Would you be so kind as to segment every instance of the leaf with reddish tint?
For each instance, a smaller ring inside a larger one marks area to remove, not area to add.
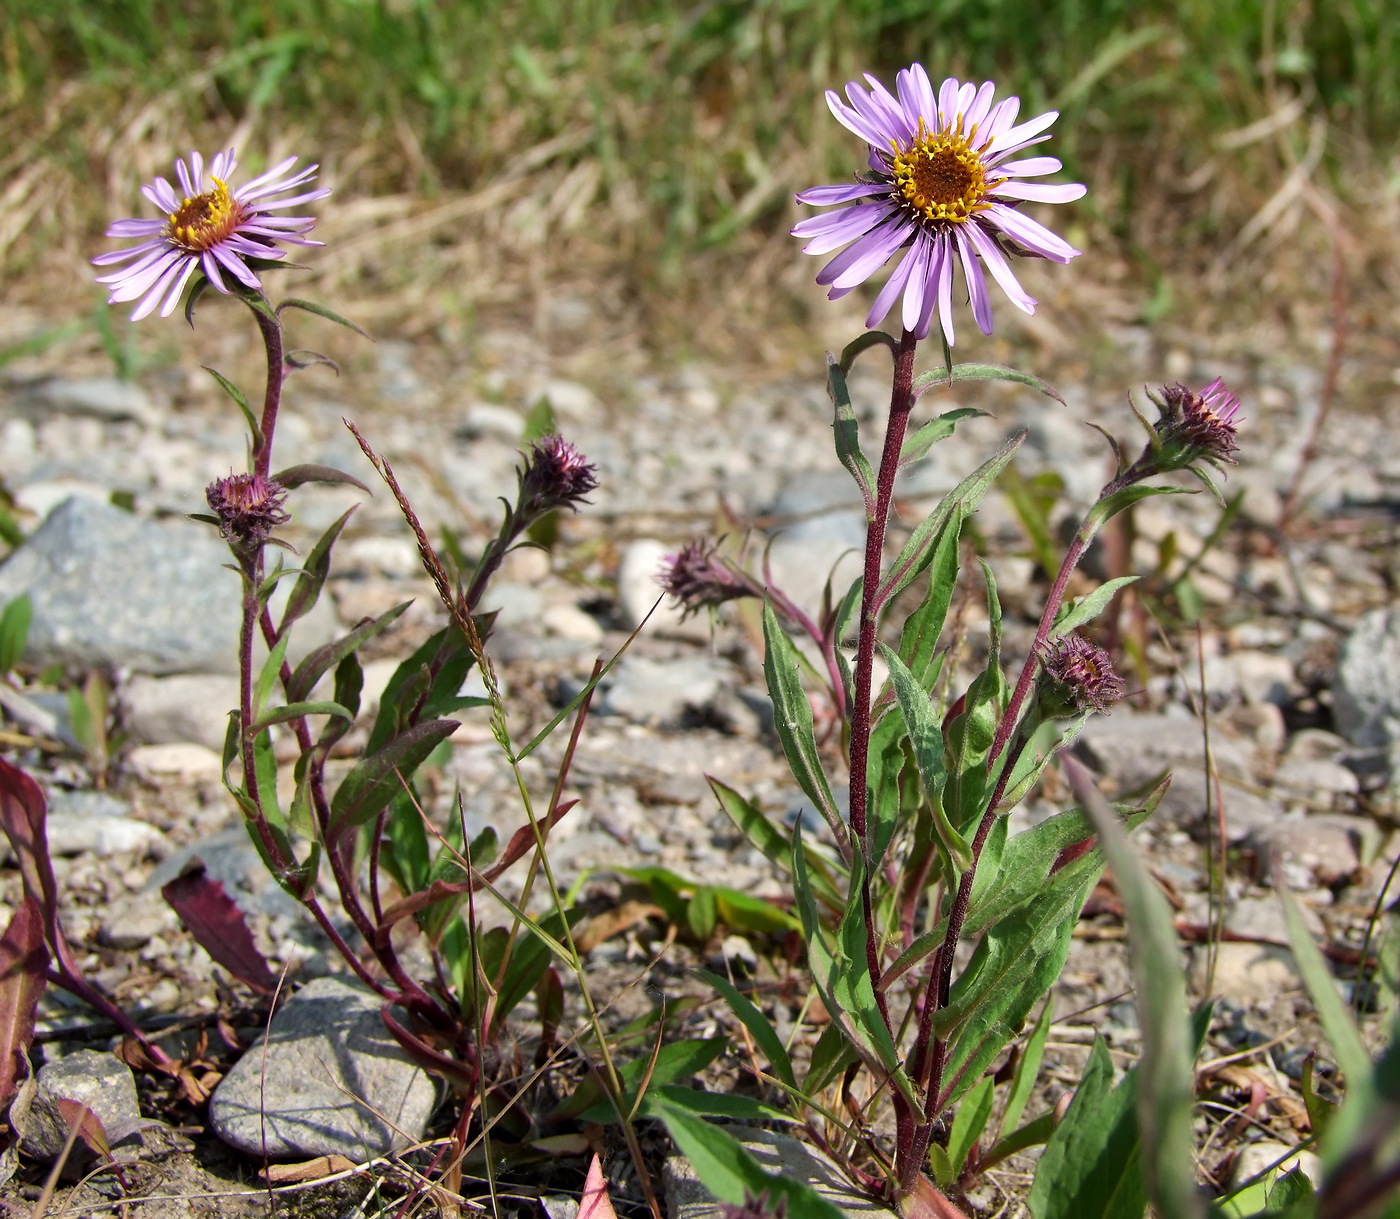
[[[96,1154],[110,1161],[112,1157],[109,1139],[101,1121],[91,1109],[80,1101],[61,1097],[56,1100],[60,1114],[70,1133]]]
[[[36,1007],[45,987],[49,956],[44,937],[43,914],[37,902],[26,895],[0,940],[0,1112],[6,1108],[17,1089],[23,1059],[32,1041]]]
[[[46,800],[37,783],[21,770],[0,759],[0,827],[4,830],[21,871],[26,893],[39,902],[47,924],[56,910],[56,884],[49,858],[46,836]]]
[[[386,1028],[412,1058],[429,1073],[443,1077],[460,1095],[471,1095],[476,1085],[476,1078],[468,1065],[427,1045],[399,1022],[392,1014],[392,1007],[386,1004],[381,1013],[381,1017]]]
[[[218,964],[256,991],[266,994],[275,990],[276,978],[256,946],[241,910],[226,893],[221,882],[209,877],[201,864],[187,870],[162,888],[162,894],[190,933]]]
[[[610,1200],[599,1157],[595,1151],[585,1182],[577,1219],[617,1219],[616,1213]]]

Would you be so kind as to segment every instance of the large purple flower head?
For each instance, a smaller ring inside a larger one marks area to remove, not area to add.
[[[208,169],[211,186],[206,189],[204,162],[198,151],[174,164],[180,190],[160,176],[141,189],[146,198],[165,215],[163,219],[125,219],[114,222],[106,234],[111,237],[144,239],[132,248],[108,252],[92,260],[95,265],[130,264],[97,280],[111,286],[108,304],[139,300],[131,320],[140,320],[160,306],[161,317],[171,315],[192,275],[199,268],[218,291],[231,294],[227,278],[255,291],[262,286],[250,262],[284,258],[277,242],[308,247],[323,244],[300,236],[313,228],[316,218],[280,216],[273,213],[325,197],[331,192],[327,187],[283,197],[313,180],[317,164],[291,174],[294,156],[234,190],[227,183],[237,165],[231,149],[216,156]]]
[[[869,144],[869,170],[854,185],[817,186],[797,194],[798,202],[837,209],[802,221],[791,232],[809,240],[804,252],[819,255],[846,246],[816,277],[834,300],[854,289],[902,250],[904,254],[876,298],[866,325],[876,327],[903,294],[902,326],[919,338],[927,337],[936,307],[947,343],[953,344],[952,288],[956,266],[961,266],[975,320],[984,334],[992,333],[992,317],[984,266],[1017,308],[1033,314],[1036,302],[1020,286],[1007,260],[1007,253],[1036,256],[1065,264],[1080,252],[1017,209],[1022,201],[1066,203],[1084,196],[1085,186],[1039,184],[1022,181],[1060,171],[1061,163],[1053,157],[1010,158],[1044,139],[1058,112],[1051,111],[1017,125],[1019,98],[1011,97],[993,106],[994,83],[976,85],[948,78],[936,95],[924,67],[917,63],[897,74],[895,95],[868,73],[869,93],[856,81],[847,85],[848,106],[831,90],[826,99],[837,120]]]

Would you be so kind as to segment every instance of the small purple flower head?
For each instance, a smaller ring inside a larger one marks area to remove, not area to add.
[[[763,595],[754,585],[719,556],[713,544],[699,538],[688,543],[676,554],[668,556],[662,569],[657,576],[657,581],[668,594],[675,598],[686,616],[733,599]]]
[[[787,1199],[780,1197],[770,1203],[768,1191],[765,1191],[756,1197],[746,1190],[744,1202],[742,1206],[720,1202],[720,1213],[723,1219],[786,1219],[787,1211]]]
[[[1059,159],[1018,154],[1045,140],[1058,112],[1051,111],[1017,124],[1019,99],[1012,97],[993,105],[995,86],[945,79],[936,93],[922,64],[898,72],[894,94],[871,75],[846,86],[847,105],[833,90],[825,95],[835,119],[869,145],[868,167],[853,183],[813,187],[797,195],[797,202],[836,209],[801,221],[791,233],[808,241],[803,251],[819,256],[846,247],[818,273],[817,282],[828,287],[831,300],[845,295],[899,255],[899,261],[872,306],[866,325],[876,327],[902,296],[902,326],[920,340],[928,336],[935,310],[948,345],[954,342],[952,290],[955,273],[960,267],[977,325],[986,335],[992,332],[991,302],[986,283],[987,271],[1017,308],[1033,314],[1036,304],[1017,281],[1006,255],[1027,255],[1066,264],[1080,252],[1020,210],[1023,202],[1065,203],[1084,196],[1084,185],[1027,182],[1061,170]]]
[[[214,288],[227,295],[234,292],[225,277],[248,289],[261,289],[253,264],[285,257],[277,243],[306,246],[323,244],[301,236],[315,225],[315,217],[279,216],[274,213],[328,196],[329,188],[298,191],[314,178],[318,166],[313,164],[292,174],[293,156],[234,190],[227,183],[237,165],[232,149],[217,155],[209,167],[210,187],[206,188],[203,157],[196,151],[174,163],[179,190],[161,176],[142,188],[142,193],[163,215],[163,219],[125,219],[114,222],[106,234],[111,237],[144,239],[133,247],[109,252],[92,260],[96,266],[131,263],[120,270],[98,277],[97,282],[111,285],[108,304],[139,300],[131,320],[140,320],[159,307],[162,317],[172,314],[194,272],[200,269]]]
[[[1048,717],[1056,718],[1092,709],[1102,713],[1125,695],[1126,683],[1115,672],[1107,652],[1075,634],[1063,637],[1048,645],[1042,657],[1045,672],[1053,688],[1045,691],[1044,710]]]
[[[526,459],[526,465],[519,475],[520,487],[520,512],[532,519],[549,511],[566,507],[576,511],[579,503],[598,486],[595,466],[589,463],[579,450],[556,434],[549,434],[534,442]]]
[[[1215,463],[1234,462],[1234,454],[1238,452],[1237,429],[1242,420],[1239,414],[1240,398],[1229,391],[1222,379],[1218,377],[1196,394],[1180,384],[1162,387],[1159,397],[1153,397],[1161,412],[1155,428],[1164,445],[1184,447],[1195,451],[1196,456]]]
[[[206,488],[206,500],[219,521],[221,535],[238,549],[255,550],[267,541],[273,529],[291,519],[283,507],[286,497],[286,490],[275,481],[256,474],[232,474],[225,478],[217,479]]]

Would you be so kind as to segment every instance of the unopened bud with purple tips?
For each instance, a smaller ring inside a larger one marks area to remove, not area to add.
[[[1114,670],[1111,660],[1105,651],[1077,635],[1071,634],[1048,644],[1042,656],[1044,669],[1040,700],[1040,712],[1046,718],[1062,718],[1092,709],[1103,714],[1126,693],[1126,683]]]
[[[1133,481],[1158,473],[1185,468],[1202,461],[1218,467],[1226,463],[1233,464],[1238,450],[1237,431],[1241,422],[1239,397],[1231,392],[1219,377],[1199,391],[1192,391],[1180,384],[1164,386],[1157,392],[1148,391],[1148,396],[1159,409],[1158,419],[1150,425],[1150,441],[1130,472]]]
[[[206,488],[206,500],[219,522],[221,535],[238,550],[254,550],[266,543],[273,529],[287,522],[290,518],[284,507],[287,491],[274,480],[255,474],[232,474],[225,478],[217,479]]]
[[[526,465],[520,473],[520,500],[518,512],[530,520],[549,511],[566,507],[573,510],[598,486],[596,469],[574,446],[555,434],[549,434],[534,442],[526,459]]]
[[[685,615],[732,600],[745,597],[759,597],[764,594],[753,582],[722,559],[713,544],[700,538],[688,543],[677,553],[668,557],[657,577],[658,582],[679,604]]]

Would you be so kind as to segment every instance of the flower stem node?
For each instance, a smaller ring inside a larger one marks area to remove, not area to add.
[[[1042,654],[1043,670],[1037,698],[1037,709],[1042,720],[1069,718],[1091,709],[1103,714],[1125,695],[1126,683],[1115,671],[1107,652],[1078,635],[1070,634],[1048,644]]]
[[[232,474],[225,478],[217,479],[206,488],[206,500],[219,522],[221,534],[237,552],[255,552],[267,542],[273,529],[287,522],[290,518],[284,507],[287,491],[274,480],[254,474]]]

